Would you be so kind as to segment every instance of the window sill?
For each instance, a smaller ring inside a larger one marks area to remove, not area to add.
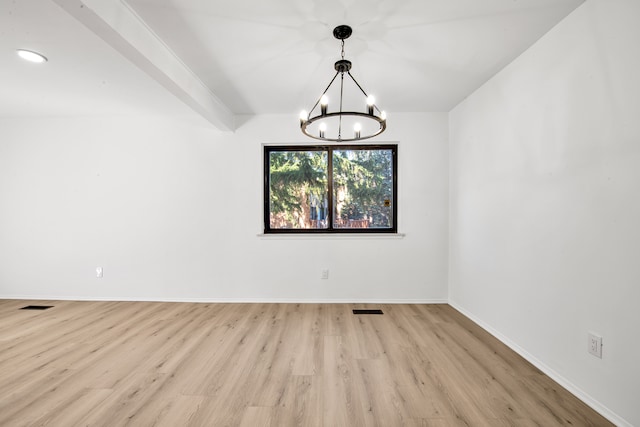
[[[377,240],[402,239],[407,235],[403,233],[346,233],[342,234],[336,233],[310,233],[306,234],[302,233],[298,234],[286,233],[270,233],[266,234],[262,233],[257,235],[257,237],[264,240]]]

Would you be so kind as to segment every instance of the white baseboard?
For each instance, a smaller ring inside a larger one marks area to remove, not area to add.
[[[521,356],[545,374],[604,417],[619,427],[634,427],[628,422],[592,397],[560,374],[541,361],[507,337],[469,312],[453,301],[449,300],[450,305]]]
[[[134,302],[173,302],[196,303],[263,303],[302,304],[310,303],[317,304],[398,304],[446,304],[449,302],[445,299],[322,299],[270,298],[167,298],[145,297],[111,297],[61,296],[7,295],[0,295],[0,299],[15,300],[27,300],[32,301],[36,300],[57,301],[111,301]]]

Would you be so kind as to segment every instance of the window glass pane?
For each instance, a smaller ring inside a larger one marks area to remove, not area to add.
[[[393,227],[393,153],[391,149],[342,149],[333,151],[333,205],[334,213],[333,228],[362,228],[387,229]]]
[[[327,174],[328,160],[328,155],[326,151],[270,151],[269,156],[269,221],[271,229],[304,229],[327,228],[328,184]]]

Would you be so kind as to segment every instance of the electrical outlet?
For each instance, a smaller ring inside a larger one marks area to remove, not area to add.
[[[588,352],[593,355],[599,358],[602,358],[602,337],[596,335],[589,332],[588,337]]]
[[[321,272],[321,279],[328,279],[329,277],[329,270],[327,269],[323,269]]]

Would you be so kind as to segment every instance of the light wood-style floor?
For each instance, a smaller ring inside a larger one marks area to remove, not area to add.
[[[214,426],[557,426],[604,426],[610,423],[448,305],[440,305],[264,304],[223,304],[33,301],[0,300],[0,426]],[[382,308],[386,314],[357,316],[350,313],[353,308]],[[28,304],[55,305],[47,311],[18,310]]]

